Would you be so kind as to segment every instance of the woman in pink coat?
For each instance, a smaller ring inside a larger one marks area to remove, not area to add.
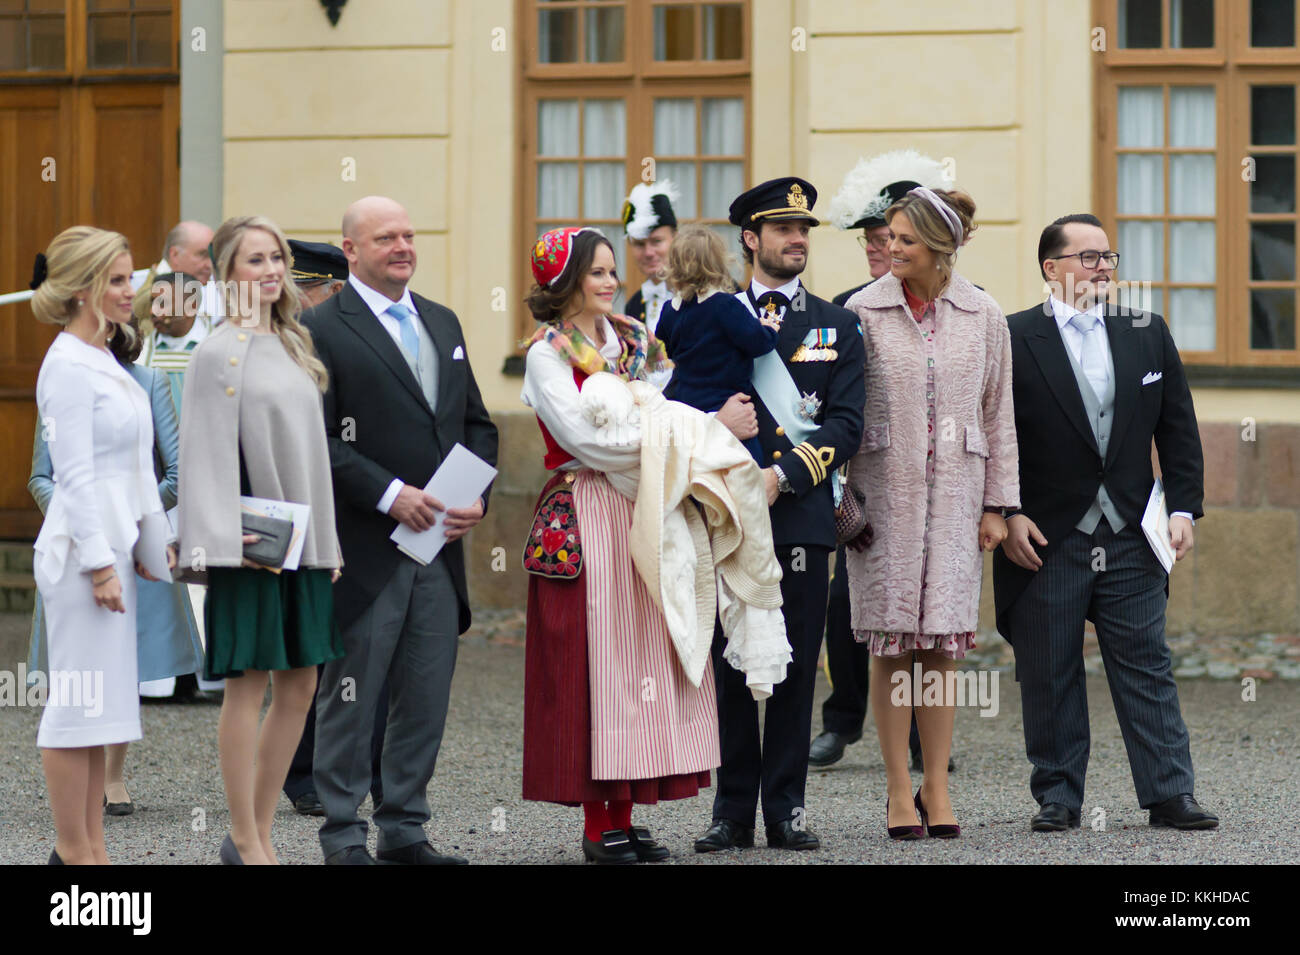
[[[892,271],[854,295],[846,304],[860,316],[866,349],[866,397],[863,444],[849,467],[851,484],[866,496],[865,510],[875,532],[870,549],[847,552],[855,639],[869,644],[873,657],[870,694],[887,774],[887,827],[891,838],[952,837],[960,834],[948,793],[947,767],[952,743],[955,663],[974,647],[983,561],[981,550],[993,550],[1007,534],[1002,510],[1019,506],[1017,445],[1012,404],[1010,339],[1005,317],[991,297],[953,271],[956,252],[973,230],[974,203],[966,194],[917,188],[886,210]],[[913,799],[909,782],[908,737],[914,702],[924,761],[923,783]],[[914,683],[913,660],[924,669]]]

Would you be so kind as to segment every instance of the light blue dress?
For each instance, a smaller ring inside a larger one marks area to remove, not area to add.
[[[166,581],[149,581],[137,576],[137,637],[138,679],[143,682],[195,672],[202,664],[202,648],[185,584]],[[155,468],[162,473],[158,489],[164,509],[170,509],[176,504],[179,449],[179,427],[170,383],[165,373],[139,364],[126,368],[150,398],[155,434]],[[31,475],[28,487],[41,511],[45,512],[55,488],[51,459],[39,420],[34,443]],[[29,673],[47,668],[47,653],[43,602],[38,592],[35,603],[28,659]]]

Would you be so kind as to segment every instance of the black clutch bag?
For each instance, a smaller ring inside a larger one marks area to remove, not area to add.
[[[265,567],[280,568],[283,564],[290,546],[292,538],[293,522],[289,520],[279,519],[245,513],[241,515],[241,526],[243,535],[256,534],[259,538],[256,542],[243,544],[243,556],[248,560]]]

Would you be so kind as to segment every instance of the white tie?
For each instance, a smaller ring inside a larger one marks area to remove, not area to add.
[[[1096,332],[1100,321],[1095,315],[1080,312],[1076,314],[1069,322],[1080,333],[1082,340],[1080,363],[1083,371],[1099,401],[1105,393],[1109,379],[1109,371],[1103,354],[1099,336]]]

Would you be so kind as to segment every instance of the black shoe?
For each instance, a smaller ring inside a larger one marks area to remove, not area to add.
[[[457,856],[438,854],[428,842],[421,842],[395,849],[378,851],[376,857],[379,864],[400,865],[433,865],[437,866],[468,865],[468,860]]]
[[[315,791],[310,791],[293,800],[293,807],[297,813],[307,816],[325,816],[325,811]]]
[[[654,839],[646,827],[633,827],[625,831],[639,862],[656,862],[666,860],[670,855],[669,850]]]
[[[1064,831],[1070,828],[1080,828],[1080,812],[1069,810],[1064,804],[1056,803],[1046,803],[1031,820],[1031,830],[1038,832]]]
[[[326,857],[325,865],[374,865],[378,864],[368,851],[365,846],[352,845],[340,850]]]
[[[842,758],[846,746],[856,742],[861,739],[861,732],[851,735],[844,735],[829,731],[824,731],[811,742],[809,754],[809,765],[819,767],[831,766]]]
[[[52,850],[50,857],[47,863],[49,865],[64,865],[64,862],[58,854],[56,850]]]
[[[639,861],[638,855],[628,834],[622,830],[603,831],[600,842],[590,840],[584,835],[582,842],[584,856],[587,860],[598,864],[617,865],[634,864]]]
[[[241,857],[233,841],[231,835],[227,834],[220,846],[219,853],[219,858],[222,865],[244,865]]]
[[[735,848],[752,848],[754,844],[754,829],[728,819],[715,819],[704,835],[695,841],[694,848],[697,853],[706,853]]]
[[[103,800],[103,807],[107,815],[116,816],[125,816],[133,814],[135,810],[133,802],[129,799],[125,802],[109,802],[105,796]]]
[[[791,850],[815,850],[820,848],[820,840],[810,829],[802,828],[796,828],[791,820],[785,820],[775,824],[771,824],[766,827],[767,845],[771,848],[781,848]]]
[[[1149,824],[1155,827],[1168,827],[1184,830],[1216,829],[1219,821],[1217,816],[1202,809],[1190,794],[1181,794],[1150,807]]]

